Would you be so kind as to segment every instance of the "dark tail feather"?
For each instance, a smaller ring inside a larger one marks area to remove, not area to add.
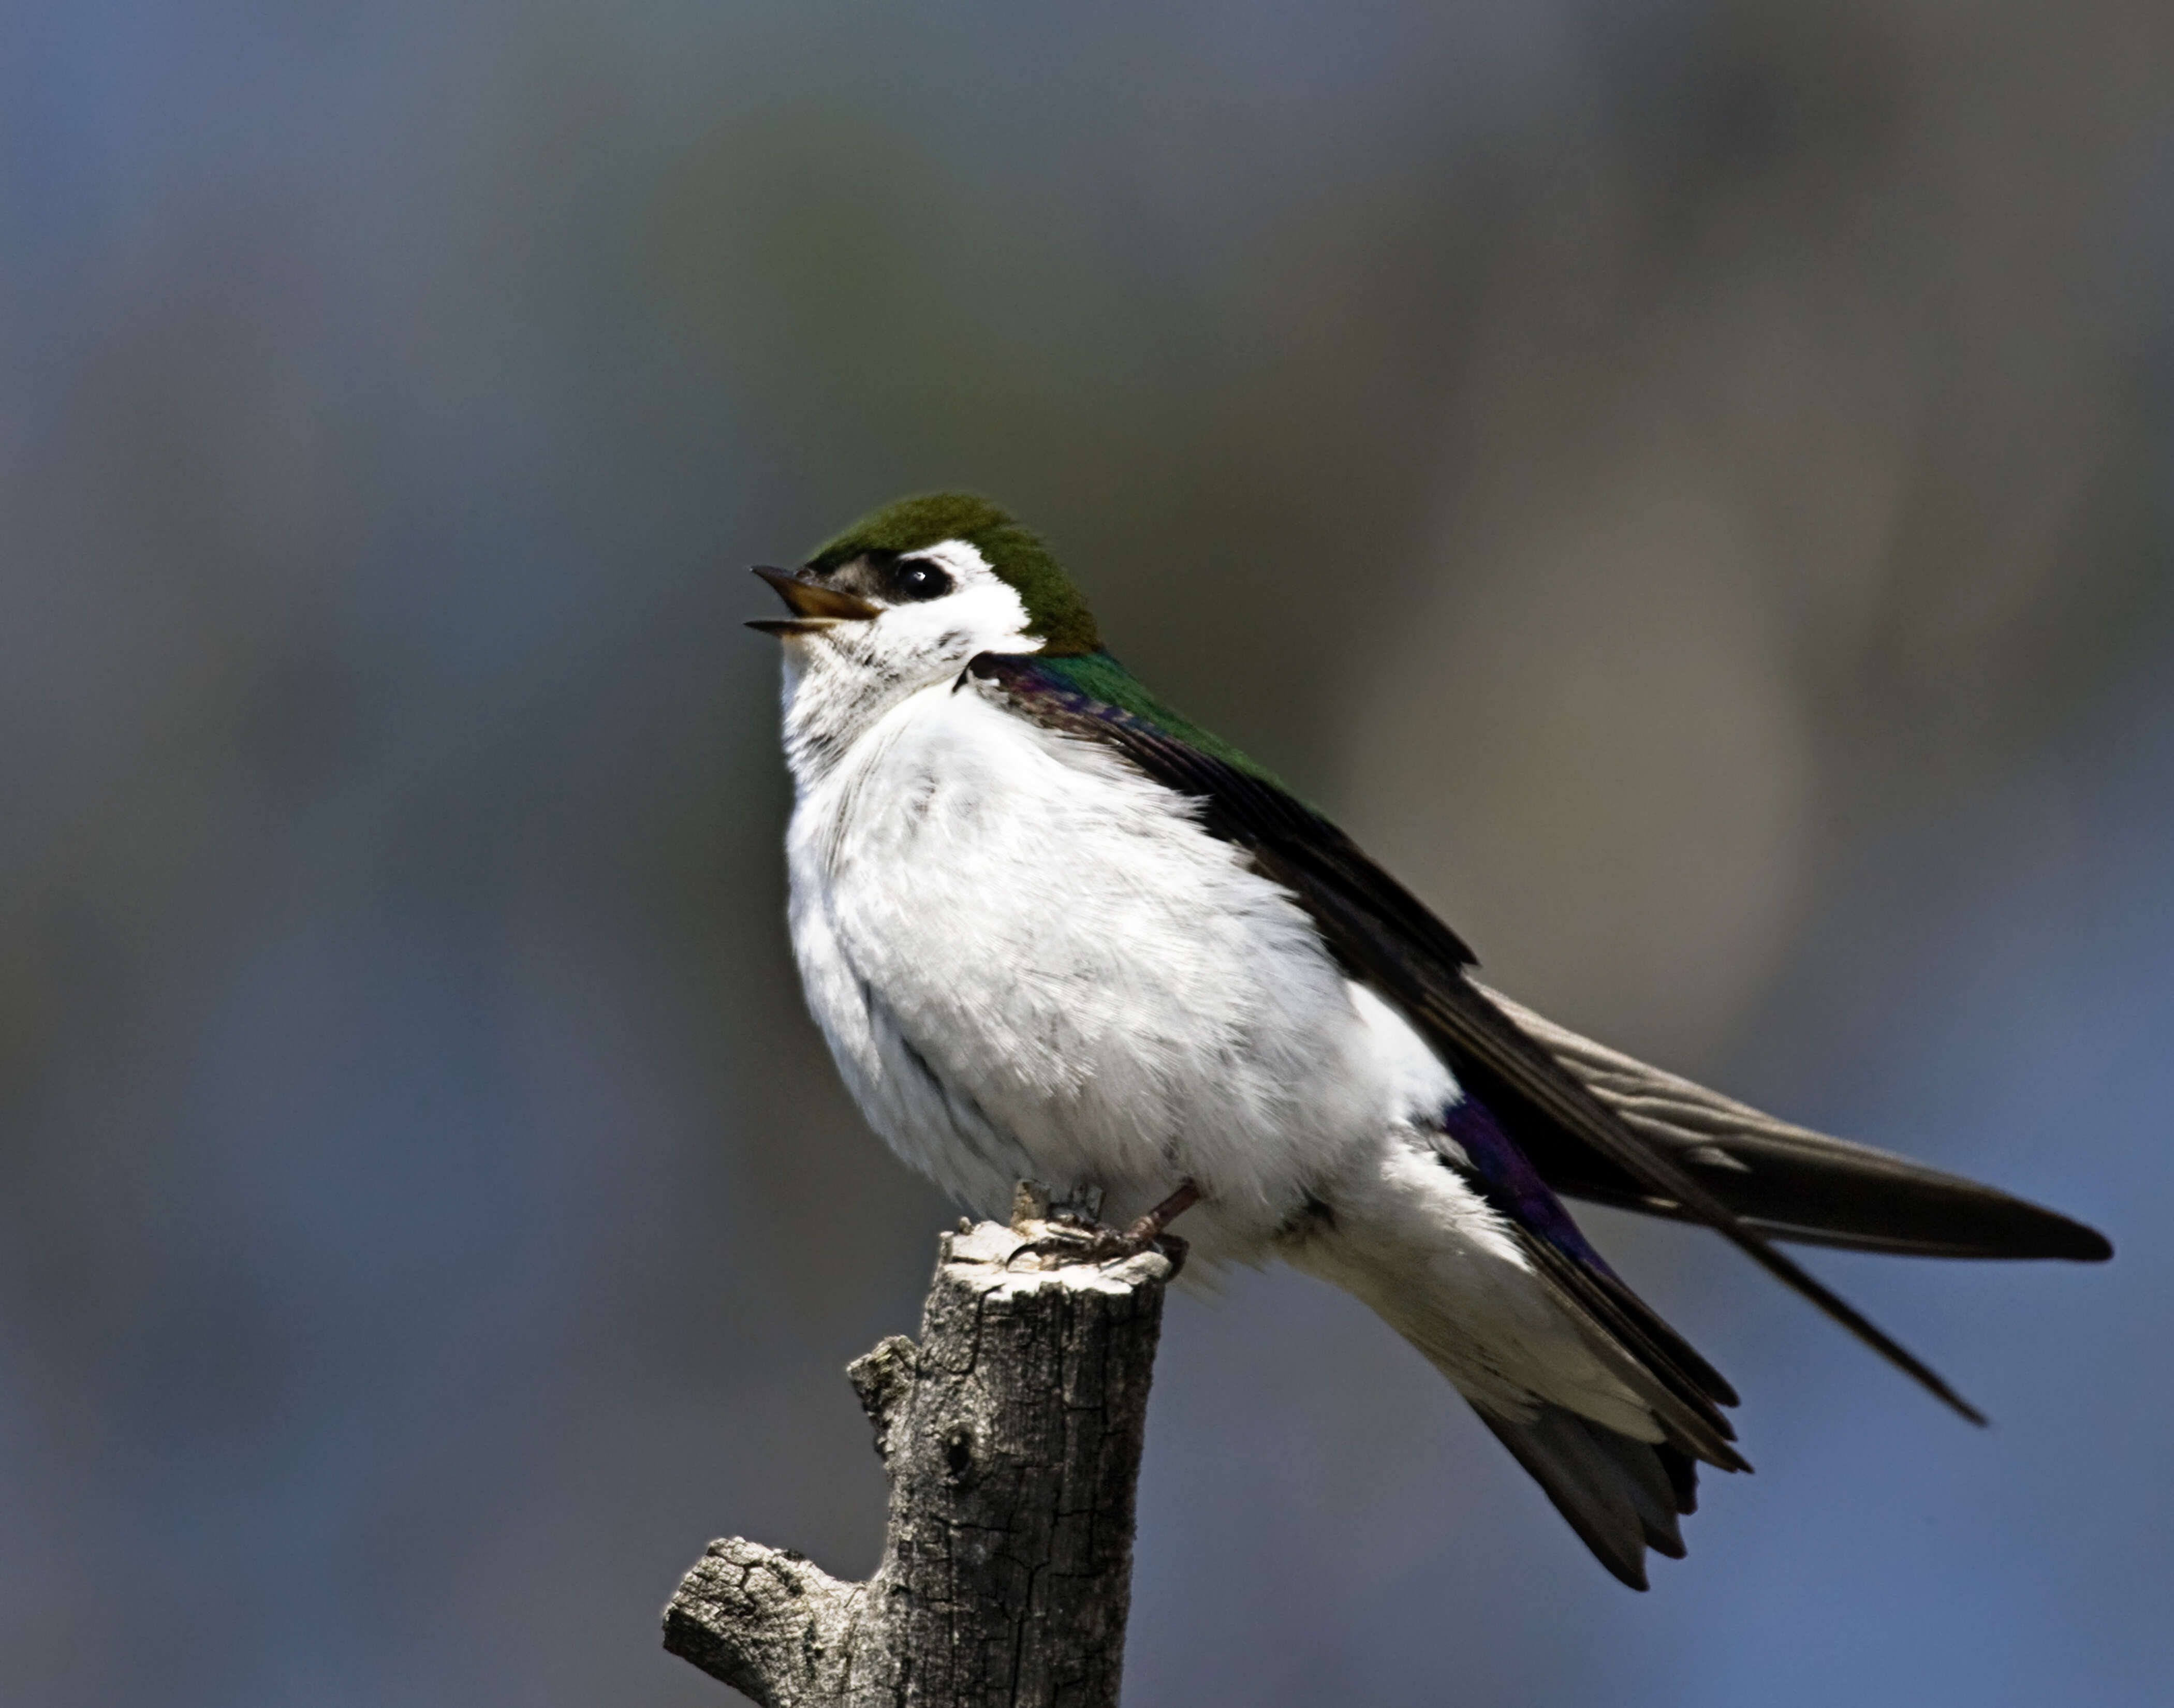
[[[1529,1423],[1506,1419],[1475,1403],[1474,1411],[1537,1482],[1588,1549],[1620,1581],[1637,1591],[1648,1588],[1644,1559],[1646,1549],[1679,1559],[1685,1554],[1678,1519],[1695,1509],[1695,1465],[1690,1456],[1671,1445],[1641,1442],[1560,1407],[1544,1406]]]

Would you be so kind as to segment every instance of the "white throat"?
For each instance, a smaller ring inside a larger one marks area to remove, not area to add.
[[[956,678],[971,659],[982,652],[1039,651],[1042,640],[1027,632],[1030,616],[1017,592],[994,572],[978,549],[954,538],[906,554],[908,560],[937,564],[953,577],[954,590],[939,598],[887,606],[873,619],[843,622],[817,633],[784,640],[782,713],[784,752],[798,790],[803,792],[823,778],[886,711],[915,693]]]

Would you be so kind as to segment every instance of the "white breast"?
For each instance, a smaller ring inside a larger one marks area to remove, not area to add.
[[[1378,1003],[1358,1002],[1301,909],[1231,846],[1205,834],[1183,802],[1094,745],[1042,730],[948,681],[894,705],[819,777],[803,777],[789,838],[793,938],[814,1012],[869,1122],[908,1160],[984,1213],[1003,1207],[1017,1177],[1103,1185],[1111,1216],[1135,1213],[1190,1175],[1207,1192],[1214,1213],[1187,1222],[1195,1240],[1247,1256],[1322,1184],[1415,1107],[1455,1095],[1446,1072],[1413,1062],[1409,1030]]]

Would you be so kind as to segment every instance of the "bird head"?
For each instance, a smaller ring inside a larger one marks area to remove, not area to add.
[[[900,684],[919,685],[955,673],[983,651],[1087,653],[1101,646],[1095,622],[1084,600],[1042,541],[985,498],[944,492],[900,500],[866,516],[818,549],[798,571],[758,566],[754,571],[779,592],[791,615],[749,624],[785,641],[800,668],[841,664],[875,670]]]

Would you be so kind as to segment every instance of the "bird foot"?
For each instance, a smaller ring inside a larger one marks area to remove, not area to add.
[[[1046,1190],[1030,1182],[1022,1182],[1015,1197],[1012,1226],[1023,1233],[1032,1225],[1036,1234],[1020,1251],[1044,1259],[1044,1267],[1082,1262],[1107,1265],[1122,1262],[1152,1248],[1171,1262],[1172,1278],[1183,1267],[1189,1248],[1188,1241],[1166,1231],[1168,1223],[1198,1201],[1201,1193],[1189,1177],[1167,1198],[1122,1230],[1095,1220],[1101,1194],[1075,1188],[1073,1203],[1052,1208]],[[1093,1206],[1083,1213],[1082,1203]]]

